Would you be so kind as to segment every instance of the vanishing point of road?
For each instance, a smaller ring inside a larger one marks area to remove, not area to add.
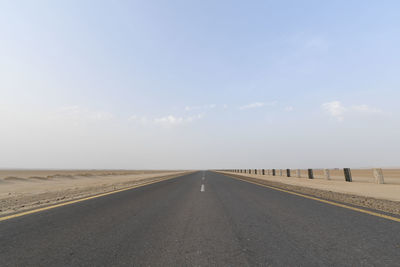
[[[400,266],[400,223],[382,218],[267,188],[212,172],[197,172],[176,178],[109,195],[6,220],[0,222],[0,266]]]

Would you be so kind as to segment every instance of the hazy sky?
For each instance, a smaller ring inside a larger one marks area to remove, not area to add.
[[[400,1],[199,1],[97,1],[31,1],[0,1],[0,168],[123,168],[127,169],[182,168],[283,168],[399,166],[400,136]]]

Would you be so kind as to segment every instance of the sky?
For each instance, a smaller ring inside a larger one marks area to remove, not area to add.
[[[56,1],[2,0],[0,4],[0,168],[125,169],[211,169],[234,168],[324,168],[399,167],[400,135],[400,1],[217,1],[201,0],[90,1],[86,0]]]

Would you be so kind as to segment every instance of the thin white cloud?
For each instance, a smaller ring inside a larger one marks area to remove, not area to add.
[[[331,101],[333,102],[328,102],[321,105],[322,109],[323,109],[331,116],[335,118],[339,121],[343,121],[344,120],[344,116],[345,114],[354,113],[377,114],[381,114],[384,112],[379,109],[372,107],[369,106],[365,104],[359,105],[355,105],[348,107],[343,106],[341,102],[339,101]]]
[[[127,120],[134,122],[136,122],[143,123],[143,124],[148,122],[149,120],[148,121],[147,117],[143,116],[133,115]]]
[[[343,121],[344,117],[343,116],[346,111],[346,108],[342,105],[340,101],[333,101],[331,102],[323,103],[321,107],[333,117],[337,119],[339,121]]]
[[[168,126],[174,126],[186,123],[190,123],[196,120],[199,120],[203,118],[204,116],[204,114],[199,114],[197,115],[191,116],[177,117],[179,116],[170,115],[153,119],[153,122],[156,124]]]
[[[240,110],[245,110],[249,109],[260,108],[266,106],[272,106],[276,104],[276,101],[267,103],[263,102],[256,102],[245,105],[239,107]]]
[[[184,120],[184,118],[182,117],[176,117],[172,115],[168,115],[168,116],[157,118],[154,119],[154,122],[159,124],[163,124],[174,125],[181,124]]]
[[[285,111],[288,112],[290,112],[294,110],[293,106],[287,106],[286,108],[285,106]]]
[[[187,111],[200,110],[204,110],[213,109],[217,107],[217,105],[215,104],[205,104],[207,105],[195,106],[186,106],[185,109]]]
[[[383,113],[383,111],[379,109],[371,107],[368,107],[370,106],[363,104],[365,105],[360,105],[352,106],[351,109],[358,112],[365,113]]]

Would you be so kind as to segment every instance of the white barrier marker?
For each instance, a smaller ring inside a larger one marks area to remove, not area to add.
[[[384,178],[383,173],[381,168],[374,168],[373,170],[373,174],[375,179],[375,183],[380,184],[384,184]]]
[[[297,178],[301,178],[301,171],[302,170],[298,169],[296,171],[296,176]]]
[[[330,170],[328,169],[324,169],[324,174],[326,179],[329,180],[331,179],[330,174]]]

